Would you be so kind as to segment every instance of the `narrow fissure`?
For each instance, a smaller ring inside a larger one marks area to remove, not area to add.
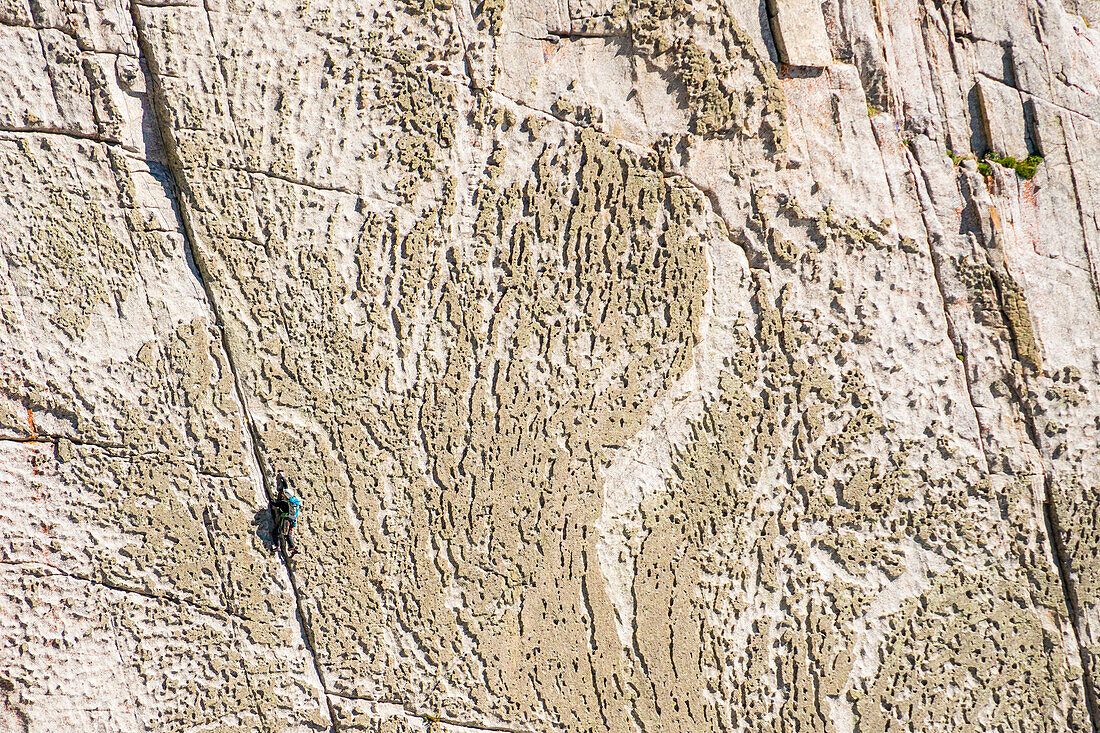
[[[1052,557],[1057,571],[1071,628],[1077,648],[1082,671],[1085,700],[1093,733],[1100,733],[1100,713],[1088,661],[1090,654],[1082,643],[1078,624],[1083,617],[1077,593],[1070,575],[1071,560],[1063,541],[1054,495],[1054,482],[1051,470],[1044,465],[1041,440],[1032,401],[1013,386],[1013,395],[1024,422],[1028,438],[1035,448],[1043,471],[1043,517]],[[1009,342],[1012,358],[1023,365],[1016,332],[1008,315],[1001,277],[991,264],[991,279],[997,298],[1001,316],[1010,335]],[[1023,379],[1027,386],[1026,363]],[[994,230],[994,245],[999,246],[996,241],[996,230]]]
[[[64,130],[56,127],[46,126],[27,126],[11,127],[0,127],[0,133],[16,135],[46,135],[66,137],[78,141],[92,142],[126,150],[133,153],[139,152],[127,147],[120,142],[97,133],[88,133],[71,130]]]
[[[991,473],[992,465],[983,434],[984,429],[974,401],[967,366],[966,354],[956,330],[947,306],[947,298],[943,285],[940,263],[932,241],[938,237],[929,225],[927,212],[933,210],[929,192],[922,186],[922,182],[918,174],[919,164],[910,153],[906,152],[905,157],[914,188],[917,194],[922,223],[925,230],[930,261],[937,290],[940,295],[941,306],[948,337],[957,356],[963,362],[963,381],[971,411],[974,415],[978,433],[978,441],[986,467],[986,474]]]
[[[265,495],[270,505],[274,496],[269,485],[260,448],[260,435],[249,410],[220,309],[210,286],[201,260],[195,257],[193,231],[183,203],[178,194],[185,189],[182,184],[177,155],[168,154],[166,164],[172,179],[172,204],[180,225],[185,251],[189,264],[205,295],[221,343],[221,347],[247,431],[246,439]],[[312,662],[328,710],[331,732],[337,733],[339,728],[315,645],[313,635],[306,623],[301,595],[288,559],[279,552],[295,601],[295,609],[301,637]],[[151,97],[156,131],[164,150],[174,152],[174,139],[165,133],[162,107],[165,103],[157,74],[147,63],[152,84]],[[130,10],[140,53],[147,61],[153,57],[144,33],[136,5],[131,2]]]
[[[21,436],[0,435],[0,441],[18,443],[35,443],[56,445],[63,440],[75,445],[96,447],[106,450],[127,450],[127,446],[123,444],[108,443],[103,441],[90,440],[78,437],[58,435],[42,432],[37,432],[33,435]]]
[[[1082,670],[1085,699],[1093,732],[1100,733],[1100,710],[1096,696],[1089,661],[1090,654],[1082,643],[1076,623],[1082,616],[1078,597],[1069,574],[1071,561],[1062,539],[1061,528],[1053,493],[1053,477],[1046,472],[1043,477],[1044,487],[1043,510],[1047,533],[1050,539],[1053,558],[1057,569],[1066,606],[1070,617],[1070,623],[1078,650]]]
[[[1091,673],[1088,663],[1089,655],[1081,640],[1077,622],[1082,616],[1072,580],[1069,574],[1070,560],[1062,539],[1060,526],[1053,494],[1053,477],[1044,466],[1044,493],[1042,506],[1044,526],[1062,589],[1069,625],[1073,633],[1083,677],[1082,685],[1091,728],[1095,733],[1100,733],[1100,702],[1097,701]],[[947,309],[947,300],[943,285],[939,261],[932,243],[936,236],[928,225],[926,212],[932,209],[930,194],[923,188],[917,172],[919,165],[908,153],[906,159],[916,189],[928,239],[930,256],[937,287],[940,293],[949,339],[964,364],[964,383],[979,430],[979,444],[986,461],[988,474],[992,465],[982,433],[982,423],[974,403],[969,375],[965,368],[966,355]],[[1025,400],[1016,394],[1016,403],[1023,419],[1028,439],[1034,446],[1042,463],[1042,449],[1036,426],[1033,412]],[[999,283],[993,278],[1002,318],[1006,321]],[[1018,360],[1015,338],[1010,338],[1010,345],[1013,358]]]
[[[109,580],[105,577],[95,578],[77,573],[68,572],[50,563],[39,560],[22,560],[0,559],[0,566],[33,566],[42,573],[35,577],[62,577],[99,586],[122,593],[137,595],[158,602],[165,602],[188,607],[208,616],[221,619],[229,615],[243,622],[250,620],[227,607],[223,609],[187,599],[167,593],[158,593],[127,586]]]

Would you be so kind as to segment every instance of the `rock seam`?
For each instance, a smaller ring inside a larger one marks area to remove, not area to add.
[[[1082,688],[1091,728],[1094,733],[1100,733],[1100,705],[1095,697],[1091,674],[1087,662],[1089,653],[1081,640],[1078,623],[1082,616],[1072,578],[1069,573],[1070,562],[1061,538],[1061,529],[1053,494],[1053,479],[1050,469],[1043,466],[1042,448],[1037,433],[1034,414],[1026,399],[1016,399],[1025,423],[1027,438],[1036,449],[1043,473],[1044,494],[1042,504],[1043,517],[1050,553],[1059,578],[1069,625],[1072,631],[1082,672]],[[927,216],[931,209],[931,203],[918,173],[920,166],[908,151],[905,156],[909,173],[919,197],[918,205],[925,227],[934,277],[940,295],[948,336],[957,354],[964,364],[963,375],[966,392],[978,427],[978,439],[986,464],[987,475],[991,469],[988,450],[982,433],[983,427],[974,402],[970,375],[966,367],[967,355],[948,310],[946,296],[943,286],[939,256],[933,244],[934,235],[928,225]],[[1004,310],[1000,284],[994,277],[1001,317],[1007,324],[1007,317]],[[1019,361],[1015,336],[1009,339],[1012,357]]]
[[[240,405],[241,415],[247,429],[246,439],[266,498],[271,502],[272,497],[259,446],[259,434],[246,402],[238,371],[221,314],[200,260],[195,257],[193,231],[188,218],[186,209],[178,194],[183,189],[180,179],[182,175],[174,155],[168,154],[166,166],[171,174],[174,189],[171,197],[179,218],[186,256],[207,300],[231,377],[235,394]],[[280,554],[295,601],[295,609],[302,639],[311,659],[327,706],[331,733],[338,733],[338,726],[312,636],[305,621],[301,596],[287,558]],[[161,108],[163,103],[159,87],[159,78],[152,68],[148,67],[153,87],[152,104],[157,134],[166,151],[173,147],[171,137],[165,134]],[[129,7],[141,56],[151,58],[148,42],[143,31],[135,3],[131,2]]]

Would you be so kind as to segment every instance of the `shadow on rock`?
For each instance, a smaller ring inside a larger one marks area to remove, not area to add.
[[[268,547],[273,543],[273,522],[270,511],[266,506],[257,510],[254,516],[252,524],[255,529],[256,536]]]

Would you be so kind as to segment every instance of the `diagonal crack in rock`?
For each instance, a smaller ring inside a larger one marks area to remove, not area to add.
[[[185,189],[181,180],[184,174],[179,165],[177,155],[168,154],[168,166],[174,184],[173,199],[180,222],[186,252],[210,308],[214,324],[221,340],[221,347],[230,373],[235,395],[240,406],[242,418],[247,428],[247,434],[242,436],[248,444],[255,472],[259,476],[268,502],[272,501],[273,495],[264,466],[265,462],[261,453],[259,431],[249,409],[236,360],[225,327],[225,321],[220,311],[217,300],[208,281],[209,277],[201,258],[195,256],[194,233],[186,204],[178,198],[178,192]],[[330,701],[323,669],[317,654],[314,637],[306,621],[301,593],[288,559],[280,553],[295,602],[295,609],[301,637],[310,657],[327,706],[330,725],[333,733],[337,732],[337,719]],[[172,151],[174,139],[165,129],[162,93],[156,72],[149,66],[153,84],[152,96],[156,130],[166,150]],[[131,2],[130,9],[141,55],[151,58],[151,51],[135,4]]]

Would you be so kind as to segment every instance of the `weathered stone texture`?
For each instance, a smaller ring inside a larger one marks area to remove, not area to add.
[[[1100,498],[1100,191],[1100,50],[1086,8],[1026,0],[990,4],[852,0],[731,7],[715,0],[435,0],[80,3],[0,0],[0,577],[0,728],[16,730],[649,731],[1082,731],[1100,725]],[[267,503],[278,468],[294,477],[305,506],[296,559],[270,554]],[[1002,163],[1042,154],[1033,178]]]

